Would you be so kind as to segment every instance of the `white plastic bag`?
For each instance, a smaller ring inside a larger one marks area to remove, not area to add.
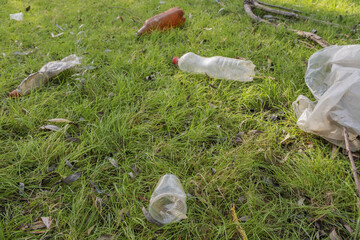
[[[360,142],[357,138],[360,133],[360,45],[347,45],[343,46],[331,46],[323,49],[313,54],[310,58],[308,64],[308,68],[305,77],[305,82],[318,102],[312,102],[307,98],[301,95],[298,98],[293,104],[294,110],[298,118],[297,125],[304,131],[318,135],[322,137],[330,142],[339,146],[344,147],[344,138],[343,131],[344,127],[348,129],[350,140],[350,147],[352,151],[356,151],[360,150]]]
[[[40,87],[49,81],[53,77],[64,71],[77,65],[81,63],[81,58],[73,54],[66,57],[59,61],[55,61],[49,62],[42,67],[38,72],[31,74],[25,79],[19,85],[14,91],[10,93],[10,97],[16,97],[28,94],[32,90]]]
[[[18,21],[22,21],[23,19],[23,14],[21,11],[20,13],[10,14],[10,19]]]

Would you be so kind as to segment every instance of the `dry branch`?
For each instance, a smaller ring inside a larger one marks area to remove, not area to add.
[[[319,36],[313,33],[309,32],[301,31],[300,30],[288,29],[294,32],[298,35],[312,40],[320,45],[320,46],[325,47],[332,45]]]
[[[350,149],[349,138],[348,132],[346,128],[344,128],[344,134],[346,149],[351,165],[354,178],[356,186],[357,192],[357,196],[360,197],[360,186],[358,177],[357,172],[357,170],[354,162],[352,153]]]
[[[268,4],[255,0],[244,0],[244,8],[247,15],[256,22],[262,22],[276,26],[278,25],[265,20],[258,16],[253,13],[253,8],[257,8],[267,12],[297,19],[309,20],[329,25],[340,26],[329,22],[324,21],[315,19],[297,14],[298,11],[290,9],[275,5]],[[287,29],[293,32],[302,37],[308,38],[317,43],[321,46],[324,47],[330,46],[331,44],[327,42],[321,37],[314,33],[297,30],[291,29]],[[278,8],[283,9],[289,11],[284,11],[273,8]]]

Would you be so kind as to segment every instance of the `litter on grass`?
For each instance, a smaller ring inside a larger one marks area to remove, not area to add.
[[[36,48],[32,49],[22,52],[17,51],[12,53],[14,55],[25,55],[25,56],[30,54],[33,53],[38,50],[38,47],[34,47]]]
[[[191,52],[184,54],[181,58],[173,57],[173,64],[178,65],[181,70],[187,72],[192,73],[196,73],[205,74],[210,77],[222,79],[232,80],[239,81],[243,82],[252,81],[255,74],[254,70],[255,66],[252,62],[240,59],[236,59],[225,57],[220,56],[208,57],[202,57]]]
[[[179,179],[174,175],[170,174],[166,174],[161,178],[157,184],[155,189],[151,197],[149,207],[149,212],[152,218],[158,222],[162,224],[167,224],[172,222],[176,222],[187,218],[186,214],[187,212],[186,200],[186,196],[183,188],[181,184]]]
[[[140,30],[138,30],[137,35],[140,36],[144,34],[145,33],[149,33],[156,29],[161,30],[165,30],[182,25],[185,21],[184,12],[185,11],[177,7],[174,7],[164,12],[150,18],[146,20],[144,24]]]
[[[304,131],[315,134],[334,144],[345,148],[344,134],[343,133],[345,127],[348,130],[351,150],[354,151],[360,150],[360,142],[358,138],[360,134],[360,45],[347,45],[343,46],[333,46],[327,47],[313,54],[310,58],[308,64],[308,68],[305,77],[305,81],[316,100],[313,102],[301,94],[293,104],[293,108],[298,119],[297,124]]]
[[[10,93],[10,97],[16,97],[28,94],[32,90],[40,87],[49,81],[50,79],[64,71],[77,65],[81,63],[81,58],[73,54],[65,58],[60,61],[53,61],[46,64],[37,72],[29,75],[26,79],[24,79],[16,89]]]
[[[60,36],[64,34],[64,32],[61,32],[61,33],[54,35],[56,34],[51,33],[52,38],[55,38]]]
[[[23,14],[21,11],[20,13],[10,14],[10,18],[11,20],[22,21],[23,19]]]

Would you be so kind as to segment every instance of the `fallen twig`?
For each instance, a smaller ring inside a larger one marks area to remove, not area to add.
[[[320,46],[325,47],[332,45],[326,41],[322,38],[314,33],[302,31],[298,30],[290,29],[289,30],[294,32],[298,35],[312,40],[320,45]]]
[[[331,23],[331,22],[324,21],[312,18],[295,13],[295,11],[291,9],[288,9],[273,5],[272,6],[275,7],[283,9],[289,10],[292,12],[286,11],[284,11],[267,7],[263,5],[271,6],[270,4],[265,4],[256,0],[251,0],[252,3],[253,1],[254,7],[255,7],[271,13],[272,13],[285,16],[287,17],[291,17],[297,19],[309,20],[320,23],[328,25],[331,25],[339,27],[339,25]]]
[[[360,186],[358,177],[357,172],[357,170],[354,162],[352,153],[350,149],[349,138],[348,132],[346,128],[344,126],[344,134],[346,149],[351,164],[352,170],[354,177],[355,182],[357,191],[357,196],[360,197]]]
[[[246,240],[248,239],[244,230],[240,225],[235,209],[235,205],[233,201],[231,204],[231,213],[233,222],[236,224],[236,228],[240,235],[242,239],[242,240]]]
[[[247,15],[252,19],[257,22],[263,22],[271,25],[278,26],[278,24],[265,20],[258,16],[253,13],[253,8],[257,8],[263,10],[267,12],[297,19],[309,20],[324,24],[336,26],[338,27],[339,25],[305,16],[299,15],[296,10],[285,8],[275,5],[268,4],[255,0],[244,0],[244,8]],[[317,43],[321,46],[324,47],[330,46],[331,44],[327,42],[321,37],[314,33],[308,32],[292,29],[286,29],[293,32],[302,37],[308,38]],[[274,7],[287,10],[289,11],[284,11],[276,9],[269,7]]]

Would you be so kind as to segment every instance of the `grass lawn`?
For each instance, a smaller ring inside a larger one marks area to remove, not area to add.
[[[0,185],[0,239],[94,239],[114,236],[114,239],[239,239],[239,234],[231,218],[230,203],[235,202],[237,216],[249,239],[328,239],[331,232],[345,239],[358,239],[360,227],[359,204],[349,162],[342,150],[316,136],[302,132],[297,126],[291,103],[300,93],[314,99],[304,83],[304,73],[307,59],[321,47],[286,30],[284,26],[309,32],[313,29],[328,42],[339,45],[359,43],[359,32],[346,28],[359,23],[360,5],[357,0],[267,0],[267,2],[301,10],[304,15],[341,24],[343,29],[306,21],[289,20],[277,28],[264,24],[254,24],[244,11],[242,1],[222,0],[225,10],[217,13],[223,6],[213,0],[182,1],[178,0],[119,0],[48,1],[44,0],[0,0]],[[180,56],[190,51],[205,56],[241,57],[254,61],[258,78],[247,83],[216,79],[209,79],[205,76],[182,72],[171,63],[173,56]],[[168,172],[179,176],[187,195],[188,219],[161,227],[148,223],[141,209],[148,206],[152,192],[159,178]],[[26,76],[37,71],[47,62],[61,59],[71,54],[82,56],[82,65],[55,77],[50,83],[26,96],[12,100],[7,96]],[[134,34],[142,25],[144,20],[174,6],[184,9],[187,20],[183,27],[164,32],[155,32],[137,39]],[[77,124],[55,123],[62,130],[55,132],[38,129],[54,118],[65,118]],[[51,217],[51,228],[32,229],[33,225],[41,217]],[[81,178],[69,184],[55,183],[77,172],[82,172]],[[24,20],[20,22],[8,19],[10,13],[24,12]],[[65,131],[80,141],[74,142],[66,140]],[[34,50],[30,55],[17,55],[12,53]],[[64,34],[54,38],[50,35],[62,33],[56,24],[64,30]],[[112,166],[109,156],[115,160],[119,167]],[[267,57],[271,60],[273,67],[268,67]],[[283,141],[288,133],[292,137]],[[254,11],[261,16],[267,13]]]

